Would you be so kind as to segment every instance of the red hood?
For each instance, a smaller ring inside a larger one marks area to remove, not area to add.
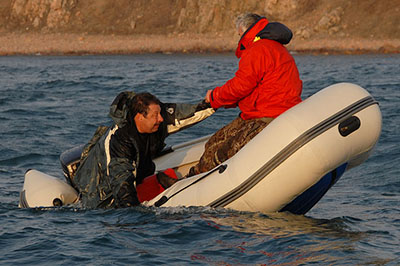
[[[256,36],[259,32],[265,28],[265,26],[269,23],[267,19],[265,18],[261,18],[244,33],[239,42],[235,54],[239,59],[242,55],[243,51],[253,43]]]

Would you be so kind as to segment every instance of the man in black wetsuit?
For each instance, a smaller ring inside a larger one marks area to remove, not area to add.
[[[165,146],[164,140],[168,135],[201,121],[215,112],[209,105],[202,102],[198,104],[183,104],[161,103],[156,97],[149,93],[122,92],[116,97],[111,106],[109,113],[115,123],[110,127],[99,127],[91,140],[85,147],[82,153],[80,165],[71,181],[74,187],[79,191],[83,207],[90,208],[102,207],[107,208],[113,208],[134,206],[140,204],[136,190],[136,185],[140,184],[145,177],[154,174],[155,165],[152,159],[160,153]],[[157,181],[165,188],[173,184],[176,180],[162,174],[157,174]]]

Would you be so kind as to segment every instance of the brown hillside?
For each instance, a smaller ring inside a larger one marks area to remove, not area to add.
[[[230,51],[235,49],[237,38],[233,25],[234,18],[239,14],[245,12],[255,12],[265,16],[271,21],[281,21],[294,31],[294,37],[288,48],[295,51],[366,52],[400,52],[400,0],[267,0],[263,1],[257,0],[121,0],[0,0],[0,54],[39,53],[112,53]]]

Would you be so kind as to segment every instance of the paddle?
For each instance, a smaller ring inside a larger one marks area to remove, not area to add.
[[[223,173],[227,167],[227,165],[226,164],[222,164],[215,168],[198,179],[185,187],[179,190],[173,194],[169,197],[165,196],[166,195],[162,196],[158,201],[157,200],[154,204],[155,207],[159,207],[166,203],[168,200],[177,194],[191,186],[195,184],[206,177],[215,172],[216,172],[218,169],[219,173]]]

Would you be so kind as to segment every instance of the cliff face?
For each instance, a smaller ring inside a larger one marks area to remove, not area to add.
[[[332,38],[339,39],[350,37],[371,38],[400,39],[400,0],[289,0],[217,0],[92,0],[0,0],[0,32],[70,33],[131,35],[132,34],[158,34],[213,33],[223,36],[235,35],[233,20],[239,14],[245,12],[254,12],[265,16],[271,21],[279,21],[290,27],[298,39]]]

